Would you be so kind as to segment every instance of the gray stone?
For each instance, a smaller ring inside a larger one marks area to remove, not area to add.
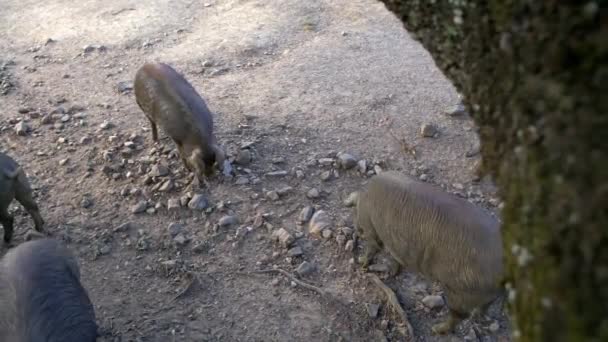
[[[175,237],[176,236],[183,231],[184,227],[184,225],[180,223],[176,222],[173,222],[168,225],[168,231],[171,237]]]
[[[331,226],[331,220],[328,214],[323,210],[319,210],[313,215],[309,223],[309,233],[314,236],[318,237],[322,237],[323,230],[329,229]]]
[[[344,246],[346,242],[346,236],[342,234],[340,234],[336,236],[336,242],[340,248],[341,247]]]
[[[115,233],[124,232],[128,231],[131,227],[131,223],[129,222],[125,222],[127,223],[123,223],[113,229],[113,230]]]
[[[22,121],[21,121],[15,125],[14,129],[17,134],[21,136],[25,136],[26,135],[30,132],[31,128],[30,127],[26,122]]]
[[[379,311],[380,305],[373,303],[366,303],[366,309],[370,318],[374,319],[378,317],[378,313]]]
[[[500,329],[500,325],[498,321],[493,321],[489,326],[489,331],[493,333],[495,333],[499,331]]]
[[[149,174],[150,176],[155,177],[161,177],[166,176],[169,174],[169,170],[166,166],[159,164],[155,164],[157,165],[153,165]]]
[[[445,111],[445,114],[449,116],[455,117],[458,116],[462,116],[467,114],[466,107],[461,103]]]
[[[303,255],[303,251],[301,247],[297,246],[288,250],[288,256],[293,257],[297,257]]]
[[[287,247],[293,243],[294,239],[292,235],[286,230],[284,228],[280,228],[272,233],[272,236],[274,240],[278,241],[282,246]]]
[[[238,220],[236,216],[230,215],[225,215],[227,216],[223,216],[218,222],[218,225],[221,227],[227,227],[235,225],[238,223]]]
[[[321,181],[327,181],[331,180],[332,176],[332,172],[330,171],[325,171],[320,174]]]
[[[178,199],[174,198],[167,200],[167,209],[170,211],[174,211],[179,209],[180,207],[180,202]]]
[[[86,197],[83,197],[80,203],[81,207],[84,208],[89,208],[93,206],[93,202],[92,201],[89,197],[85,196]]]
[[[348,240],[345,245],[345,251],[350,252],[352,252],[354,249],[354,241],[352,240]]]
[[[299,223],[303,224],[309,221],[312,217],[314,213],[314,207],[310,206],[305,206],[307,207],[303,208],[299,215],[298,222],[299,220]]]
[[[126,93],[131,91],[132,89],[133,91],[133,83],[126,81],[121,81],[117,83],[117,91],[120,93]]]
[[[280,170],[278,171],[274,171],[266,173],[266,176],[269,177],[283,177],[289,174],[288,173],[288,172],[284,170]]]
[[[367,163],[365,159],[361,159],[363,160],[359,160],[357,163],[358,172],[362,173],[360,174],[365,174],[367,171]]]
[[[333,164],[334,163],[334,159],[332,158],[322,158],[318,160],[318,163],[323,166],[329,166]]]
[[[325,229],[322,231],[322,235],[325,240],[327,240],[331,238],[332,236],[332,231],[329,229]]]
[[[347,197],[343,202],[343,204],[347,207],[351,207],[356,206],[358,197],[358,192],[355,191],[355,192],[350,193]]]
[[[250,183],[250,181],[248,177],[244,176],[238,176],[236,179],[235,184],[238,185],[245,185]]]
[[[195,194],[189,202],[188,207],[193,210],[203,210],[210,206],[209,205],[208,200],[201,194]]]
[[[106,120],[104,120],[100,125],[99,127],[103,130],[106,130],[111,128],[115,126],[114,125]]]
[[[355,157],[350,154],[346,153],[340,153],[338,156],[339,165],[344,169],[350,169],[354,168],[357,164],[357,159],[356,161]]]
[[[314,199],[319,198],[320,194],[318,190],[315,188],[311,188],[306,194],[307,197],[311,199]]]
[[[439,308],[443,306],[444,306],[444,300],[442,296],[436,295],[427,295],[429,296],[425,296],[422,300],[422,303],[427,307],[431,309]]]
[[[187,237],[182,233],[178,233],[173,239],[173,240],[177,246],[183,246],[187,244],[190,240],[191,239]]]
[[[304,276],[313,272],[314,270],[314,266],[310,263],[308,261],[304,261],[297,267],[296,272],[297,274],[301,276]]]
[[[139,202],[131,208],[131,212],[134,214],[137,214],[145,212],[147,208],[147,204],[146,201],[141,201]]]
[[[172,191],[175,187],[174,181],[170,179],[168,180],[162,184],[162,185],[159,189],[159,191],[164,192],[168,192]]]
[[[266,197],[271,200],[274,201],[278,200],[279,198],[279,194],[275,191],[269,191],[266,193]]]
[[[249,149],[243,149],[238,152],[238,153],[235,160],[236,163],[242,166],[246,166],[250,164],[251,160],[251,153]]]
[[[435,125],[428,123],[424,123],[426,124],[422,124],[420,129],[420,133],[422,137],[434,137],[438,132],[438,131]]]
[[[281,188],[275,191],[277,192],[279,196],[283,196],[287,194],[293,190],[293,188],[289,186],[288,186]]]

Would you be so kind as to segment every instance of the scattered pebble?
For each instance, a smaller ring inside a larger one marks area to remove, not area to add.
[[[500,325],[498,321],[495,321],[490,324],[489,329],[492,333],[495,333],[499,331],[500,327]]]
[[[225,215],[227,216],[223,216],[218,222],[218,225],[223,228],[235,225],[238,223],[238,220],[236,216],[230,215]]]
[[[347,207],[351,207],[356,206],[358,197],[358,192],[355,191],[355,192],[350,193],[347,197],[343,202],[343,204]]]
[[[344,169],[351,169],[357,166],[357,161],[353,155],[346,153],[339,153],[338,156],[339,165]]]
[[[167,209],[170,211],[178,210],[179,209],[181,205],[180,200],[176,199],[177,198],[172,198],[167,201]]]
[[[434,137],[438,132],[438,131],[435,125],[428,123],[424,123],[426,124],[422,124],[420,129],[420,133],[422,137]]]
[[[341,247],[345,245],[346,241],[346,236],[342,234],[338,234],[336,237],[336,243]]]
[[[159,189],[159,191],[163,192],[167,192],[172,191],[175,187],[174,181],[170,179],[168,180],[162,184],[162,185]]]
[[[461,103],[445,111],[445,114],[452,117],[467,115],[466,107]]]
[[[240,165],[242,166],[246,166],[250,164],[251,160],[251,153],[249,149],[241,149],[238,153],[236,159],[235,158],[235,163]]]
[[[296,272],[297,274],[301,276],[304,276],[311,273],[313,270],[314,272],[314,266],[310,263],[308,261],[304,261],[297,267]]]
[[[318,163],[323,166],[329,166],[333,164],[334,163],[334,159],[332,158],[322,158],[318,160]]]
[[[106,120],[104,120],[100,125],[99,127],[103,130],[105,130],[109,129],[113,127],[113,124]]]
[[[163,177],[168,175],[169,174],[169,170],[166,166],[159,164],[155,164],[157,165],[153,165],[149,174],[150,176],[155,177]]]
[[[276,201],[280,199],[279,194],[275,191],[269,191],[266,193],[266,197],[271,200],[274,201]]]
[[[345,245],[345,251],[348,252],[352,252],[354,249],[354,241],[352,240],[348,240]]]
[[[266,176],[269,177],[283,177],[289,174],[288,173],[288,172],[284,170],[280,170],[278,171],[274,171],[266,173]]]
[[[15,125],[14,129],[18,136],[24,136],[28,134],[31,130],[30,126],[25,122],[23,121],[21,121]]]
[[[315,188],[311,188],[306,194],[307,197],[311,199],[314,199],[319,198],[320,194],[318,190]]]
[[[379,304],[371,303],[365,303],[366,309],[370,318],[374,319],[378,317],[378,314],[380,306]]]
[[[125,222],[127,223],[123,223],[113,229],[114,232],[116,233],[123,232],[127,232],[131,227],[131,223],[129,222]]]
[[[374,165],[374,169],[373,170],[376,175],[378,175],[383,172],[383,170],[381,166],[379,165]]]
[[[360,160],[357,163],[358,172],[362,174],[366,174],[367,170],[367,161],[364,159]]]
[[[299,215],[298,222],[299,220],[299,223],[303,224],[309,221],[312,217],[314,213],[314,207],[310,206],[307,206],[303,208]]]
[[[131,208],[131,212],[134,214],[144,213],[143,212],[147,210],[147,205],[146,201],[141,201],[139,202]]]
[[[173,239],[173,240],[177,246],[183,246],[187,244],[190,240],[190,239],[186,237],[183,233],[178,233]]]
[[[332,176],[332,172],[330,171],[325,171],[320,174],[321,181],[327,181],[331,180]]]
[[[184,227],[184,225],[180,223],[176,222],[173,222],[168,225],[168,229],[169,233],[172,238],[176,236],[183,231]]]
[[[478,341],[478,338],[476,333],[474,329],[472,328],[471,327],[468,333],[464,338],[464,341],[470,342],[474,342]]]
[[[287,254],[291,257],[297,257],[303,255],[303,251],[301,247],[297,246],[288,250]]]
[[[332,236],[332,231],[329,229],[324,229],[322,232],[322,234],[323,238],[327,240],[331,238]]]
[[[133,88],[133,84],[130,82],[126,81],[122,81],[117,83],[117,89],[119,93],[125,93],[130,92]]]
[[[310,220],[309,225],[309,233],[314,236],[321,237],[323,233],[323,230],[329,229],[331,226],[331,220],[328,214],[324,210],[320,210],[315,213]]]
[[[80,203],[81,207],[87,209],[85,208],[89,208],[93,206],[93,202],[92,201],[89,197],[85,196],[86,197],[83,197]]]
[[[280,278],[276,277],[278,278],[274,278],[271,282],[271,285],[276,286],[278,286],[280,283]]]
[[[427,295],[429,296],[425,296],[422,300],[422,303],[427,307],[431,309],[439,308],[440,307],[444,306],[444,300],[442,296],[436,295]]]
[[[279,242],[285,247],[287,247],[293,243],[294,239],[292,235],[286,230],[284,228],[280,228],[272,233],[272,236],[274,240]]]

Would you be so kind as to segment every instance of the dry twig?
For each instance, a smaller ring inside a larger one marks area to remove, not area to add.
[[[405,154],[411,154],[416,160],[417,154],[415,148],[415,147],[409,145],[405,140],[405,138],[401,138],[397,137],[392,128],[394,121],[394,120],[388,118],[388,117],[384,120],[387,122],[385,125],[389,134],[401,147],[402,152]]]
[[[414,332],[410,322],[404,309],[402,308],[394,291],[384,284],[380,278],[375,274],[368,274],[369,278],[384,292],[390,305],[394,310],[401,318],[408,334],[410,337],[414,338]]]
[[[326,292],[322,289],[313,285],[304,282],[298,279],[292,274],[284,270],[276,268],[278,269],[271,269],[261,270],[249,272],[241,272],[248,275],[251,274],[277,273],[279,273],[287,277],[295,283],[300,286],[318,293],[322,296],[326,296]]]

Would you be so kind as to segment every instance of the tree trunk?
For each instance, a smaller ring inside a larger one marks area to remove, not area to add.
[[[482,148],[483,172],[493,175],[505,204],[502,214],[507,270],[506,286],[509,294],[509,310],[513,320],[513,337],[523,341],[608,341],[608,19],[608,0],[596,0],[580,2],[548,0],[532,1],[501,0],[478,1],[456,0],[382,0],[402,21],[412,36],[421,42],[431,54],[438,66],[464,96],[466,105],[480,129]]]

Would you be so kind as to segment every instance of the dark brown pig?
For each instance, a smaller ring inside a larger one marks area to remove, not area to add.
[[[13,216],[9,214],[8,207],[14,198],[21,203],[34,220],[35,228],[38,232],[43,232],[43,228],[44,222],[40,214],[39,209],[32,196],[32,190],[25,174],[21,167],[10,157],[0,151],[0,222],[4,228],[4,242],[8,244],[11,240],[14,230],[13,226],[14,222]]]
[[[137,72],[135,77],[134,88],[137,103],[151,123],[153,141],[158,141],[158,135],[157,126],[160,126],[163,130],[176,144],[182,161],[187,169],[195,173],[199,181],[203,181],[203,175],[209,176],[214,173],[213,165],[222,170],[225,157],[225,153],[217,143],[213,130],[213,120],[212,115],[204,101],[191,84],[181,75],[166,63],[145,63]]]
[[[76,257],[60,242],[53,239],[45,238],[24,243],[9,251],[0,262],[0,341],[14,342],[94,342],[97,337],[97,326],[93,306],[86,291],[80,283],[80,274]]]
[[[503,270],[502,242],[499,222],[487,212],[463,199],[448,193],[435,186],[421,182],[397,172],[389,171],[372,178],[365,190],[356,196],[356,225],[358,234],[366,241],[366,247],[360,259],[361,264],[366,268],[375,254],[383,247],[392,257],[391,276],[398,273],[400,266],[423,275],[442,284],[450,313],[447,320],[433,326],[434,333],[445,333],[451,331],[460,321],[477,308],[484,310],[500,295]]]

